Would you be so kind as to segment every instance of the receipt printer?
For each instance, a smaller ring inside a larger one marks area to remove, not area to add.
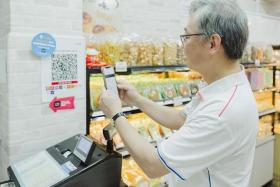
[[[118,153],[114,151],[109,151],[103,146],[98,144],[88,137],[79,134],[74,136],[48,148],[47,149],[21,161],[13,163],[8,168],[8,173],[12,182],[14,182],[16,187],[94,187],[120,187],[121,176],[122,156]]]

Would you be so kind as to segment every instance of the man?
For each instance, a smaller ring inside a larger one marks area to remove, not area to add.
[[[245,187],[249,185],[254,153],[258,122],[258,114],[253,94],[243,68],[238,61],[242,56],[248,37],[247,19],[245,14],[233,0],[194,0],[190,6],[189,21],[185,28],[185,34],[181,36],[187,58],[187,65],[192,69],[201,73],[207,85],[201,89],[182,112],[168,107],[160,106],[137,93],[134,87],[124,81],[118,82],[119,93],[122,100],[131,105],[138,107],[156,121],[166,127],[178,130],[167,139],[158,143],[157,148],[155,148],[140,136],[121,113],[121,100],[108,91],[103,92],[100,99],[101,108],[108,117],[113,118],[116,127],[123,141],[131,155],[147,175],[152,178],[158,177],[169,174],[169,187],[206,187],[210,186],[217,187]]]

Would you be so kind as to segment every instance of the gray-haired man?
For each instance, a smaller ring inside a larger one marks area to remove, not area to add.
[[[218,187],[245,187],[249,185],[255,148],[258,120],[258,114],[253,94],[243,69],[238,61],[241,57],[248,38],[247,18],[245,14],[233,0],[196,0],[191,3],[189,20],[185,28],[185,34],[181,35],[182,40],[189,67],[201,73],[208,86],[201,89],[183,111],[178,111],[174,109],[158,105],[140,95],[132,86],[125,82],[119,82],[118,86],[121,99],[127,103],[138,107],[156,121],[166,127],[178,130],[166,140],[159,142],[156,149],[137,133],[121,112],[121,100],[108,91],[104,91],[100,99],[101,108],[108,117],[112,117],[119,133],[132,156],[148,176],[152,178],[168,174],[170,187],[205,187],[209,186]]]

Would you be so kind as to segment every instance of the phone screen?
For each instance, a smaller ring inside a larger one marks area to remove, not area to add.
[[[104,81],[106,89],[111,91],[115,94],[118,95],[118,91],[117,84],[115,76],[113,67],[103,67],[102,70],[102,72],[104,76]]]

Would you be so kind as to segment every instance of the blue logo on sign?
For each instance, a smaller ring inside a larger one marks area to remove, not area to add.
[[[44,57],[52,55],[56,47],[56,42],[54,38],[54,37],[47,33],[39,33],[33,38],[32,43],[32,50],[35,55],[40,57]]]

